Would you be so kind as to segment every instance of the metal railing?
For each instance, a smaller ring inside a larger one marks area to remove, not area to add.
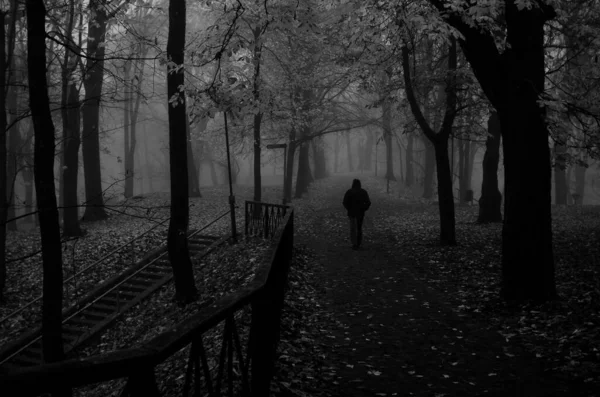
[[[95,304],[97,302],[117,289],[132,278],[167,255],[166,244],[163,244],[158,250],[154,250],[144,261],[144,264],[135,269],[131,268],[133,271],[128,274],[122,274],[116,277],[123,276],[121,280],[112,285],[99,294],[96,294],[96,289],[85,297],[83,301],[78,302],[77,304],[63,312],[63,324]],[[41,337],[37,337],[31,331],[24,336],[30,341],[24,343],[23,345],[5,357],[1,357],[0,364],[9,360],[38,341]],[[222,214],[201,228],[188,234],[188,238],[191,238],[205,230],[230,213],[227,211]],[[121,307],[118,292],[117,295],[117,305],[115,309],[117,315],[121,313]],[[94,297],[90,299],[85,299],[91,295]],[[39,328],[37,334],[41,332]]]
[[[258,202],[254,201],[245,201],[245,236],[260,236],[264,238],[268,238],[273,236],[275,231],[285,216],[289,206],[276,204]]]
[[[135,263],[135,254],[134,247],[135,241],[155,230],[157,228],[164,225],[164,223],[170,220],[168,217],[139,235],[136,236],[119,247],[108,253],[101,258],[70,276],[63,281],[64,284],[68,283],[74,280],[85,272],[97,266],[102,263],[107,259],[124,250],[124,248],[131,247],[132,258],[131,259],[132,263]],[[43,293],[41,295],[4,317],[0,319],[0,325],[12,317],[20,313],[43,298]]]
[[[97,266],[117,254],[123,251],[125,248],[130,247],[131,253],[131,265],[135,264],[135,252],[134,245],[136,241],[145,236],[159,227],[164,226],[164,224],[170,220],[170,218],[166,218],[144,232],[136,236],[89,265],[68,277],[62,282],[65,284],[70,282],[87,271]],[[9,319],[17,315],[29,307],[38,302],[43,298],[43,294],[34,299],[0,319],[0,325]],[[192,237],[209,227],[231,212],[228,210],[202,228],[191,233],[188,237]]]
[[[194,395],[201,395],[200,390],[204,386],[212,397],[220,394],[222,381],[227,378],[229,396],[233,394],[233,380],[241,381],[240,394],[248,396],[268,396],[273,371],[288,273],[292,258],[294,227],[294,210],[288,207],[285,215],[274,232],[270,249],[265,255],[256,271],[254,279],[249,284],[202,309],[192,316],[140,346],[82,359],[74,359],[22,369],[0,376],[0,383],[5,391],[15,391],[20,396],[31,396],[123,378],[127,378],[127,383],[122,391],[121,396],[160,396],[155,368],[189,346],[189,357],[182,375],[173,370],[166,373],[169,378],[184,379],[181,395],[187,396],[193,385]],[[218,360],[218,373],[214,384],[203,343],[203,335],[225,321]],[[246,356],[244,359],[240,335],[236,326],[236,314],[247,308],[251,308],[251,324],[248,332]]]

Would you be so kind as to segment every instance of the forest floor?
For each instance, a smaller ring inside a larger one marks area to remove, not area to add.
[[[361,178],[374,203],[366,216],[364,246],[360,251],[351,250],[346,217],[340,202],[353,176],[329,178],[314,185],[306,198],[295,201],[296,251],[286,309],[274,391],[279,396],[565,396],[600,396],[600,354],[600,272],[597,240],[600,214],[597,208],[585,207],[555,208],[553,213],[557,282],[561,300],[543,305],[508,308],[499,298],[501,225],[476,225],[477,206],[457,207],[457,247],[440,247],[437,243],[438,230],[437,204],[409,196],[395,185],[388,195],[383,181],[370,177]]]
[[[553,208],[554,250],[559,301],[537,306],[506,307],[499,298],[501,225],[476,225],[477,205],[456,207],[458,246],[441,248],[436,241],[439,233],[438,207],[432,200],[423,200],[394,182],[388,194],[384,179],[359,175],[374,204],[366,216],[364,248],[356,252],[350,248],[346,216],[340,202],[354,175],[338,175],[314,183],[305,197],[295,200],[295,250],[286,299],[277,367],[272,389],[275,396],[534,396],[600,396],[600,243],[600,208],[593,206]],[[182,309],[171,303],[172,287],[165,288],[127,314],[102,336],[98,344],[79,352],[83,356],[129,347],[156,335],[228,292],[235,290],[252,278],[252,264],[260,261],[265,249],[260,245],[225,246],[203,260],[197,283],[202,299]],[[121,203],[113,208],[122,212],[105,221],[87,225],[88,236],[66,244],[65,263],[67,275],[122,245],[124,241],[168,216],[168,194],[151,194],[134,203]],[[3,315],[38,295],[41,278],[39,255],[23,255],[39,249],[39,232],[33,230],[9,234],[8,256],[16,260],[9,264],[10,285],[7,304],[0,308]],[[203,198],[192,199],[191,222],[199,227],[227,210],[227,186],[203,189]],[[187,353],[183,350],[156,370],[164,395],[176,395],[181,388]],[[127,255],[99,267],[98,271],[80,281],[75,295],[127,266]],[[0,328],[0,344],[36,320],[36,308]],[[122,380],[80,389],[79,396],[118,395]],[[136,249],[143,252],[164,241],[164,227],[140,242]],[[243,200],[252,198],[250,187],[235,187],[239,222],[243,219]],[[263,201],[278,203],[282,191],[272,186],[263,192]],[[208,350],[218,349],[218,328],[206,340]],[[227,217],[208,234],[228,233]]]

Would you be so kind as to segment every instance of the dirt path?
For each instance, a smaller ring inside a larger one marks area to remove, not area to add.
[[[416,265],[402,255],[402,247],[396,246],[386,233],[376,227],[377,221],[391,214],[401,215],[409,204],[394,204],[374,192],[370,192],[373,204],[366,227],[363,247],[359,252],[350,249],[345,214],[340,206],[344,191],[351,185],[351,177],[334,178],[318,208],[312,208],[310,216],[304,217],[300,214],[296,243],[306,245],[317,253],[320,263],[316,265],[318,288],[323,291],[320,306],[323,317],[331,320],[321,341],[326,357],[326,395],[339,396],[554,396],[584,396],[577,393],[577,386],[553,379],[544,374],[541,364],[497,333],[490,331],[466,315],[455,312],[445,301],[444,297],[414,277]]]

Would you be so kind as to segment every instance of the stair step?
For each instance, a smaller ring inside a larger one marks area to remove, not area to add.
[[[29,347],[18,353],[19,358],[21,356],[27,357],[29,359],[37,360],[41,362],[42,360],[42,353],[41,349],[34,349],[30,347]]]
[[[164,271],[160,269],[160,272],[154,272],[150,271],[146,272],[146,270],[145,270],[141,272],[136,276],[140,276],[142,279],[146,279],[150,281],[153,281],[161,279],[163,277]]]
[[[138,295],[137,294],[142,292],[146,290],[148,287],[140,286],[128,283],[124,283],[119,286],[119,291],[130,292],[135,293],[136,297]]]
[[[192,239],[188,241],[189,244],[204,245],[209,245],[215,242],[217,240],[201,239]]]
[[[90,319],[95,321],[99,321],[103,320],[107,317],[105,312],[98,311],[94,310],[94,306],[89,307],[80,313],[82,317]]]
[[[63,323],[62,327],[63,337],[79,338],[79,336],[84,332],[80,328],[73,324],[65,324]]]
[[[11,361],[10,361],[0,365],[0,374],[6,374],[9,372],[15,371],[21,368],[20,366],[16,365]]]
[[[119,289],[113,291],[106,295],[106,297],[110,299],[115,301],[115,306],[121,307],[127,302],[131,300],[137,296],[137,294],[133,292],[124,290],[119,288]],[[120,303],[117,305],[116,303]]]
[[[155,274],[164,274],[167,270],[171,268],[171,263],[169,263],[169,267],[166,266],[157,262],[154,262],[153,264],[144,269],[144,271],[151,272]]]
[[[114,298],[107,295],[105,295],[100,299],[93,304],[94,306],[98,305],[98,307],[106,308],[106,309],[110,308],[114,312],[117,308],[117,300]]]
[[[17,356],[16,356],[10,360],[11,364],[15,365],[19,367],[29,367],[38,365],[42,364],[42,359],[36,360],[20,355],[19,355]]]
[[[71,323],[75,323],[76,325],[80,325],[86,327],[86,328],[91,327],[97,324],[97,321],[96,321],[78,316],[77,316],[67,320]]]
[[[96,302],[95,302],[87,309],[93,310],[100,315],[100,311],[101,313],[110,314],[116,311],[116,305],[110,305],[102,303],[101,304],[101,300]]]
[[[155,280],[147,280],[142,277],[138,274],[129,279],[126,283],[127,284],[135,285],[138,286],[146,288],[154,284]]]

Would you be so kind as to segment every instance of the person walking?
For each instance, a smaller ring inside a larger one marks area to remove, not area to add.
[[[362,229],[365,213],[370,207],[371,203],[367,191],[361,187],[361,183],[359,179],[354,179],[351,188],[345,194],[343,201],[343,205],[347,212],[349,218],[350,228],[350,236],[352,244],[352,248],[356,250],[360,247],[362,240]]]

